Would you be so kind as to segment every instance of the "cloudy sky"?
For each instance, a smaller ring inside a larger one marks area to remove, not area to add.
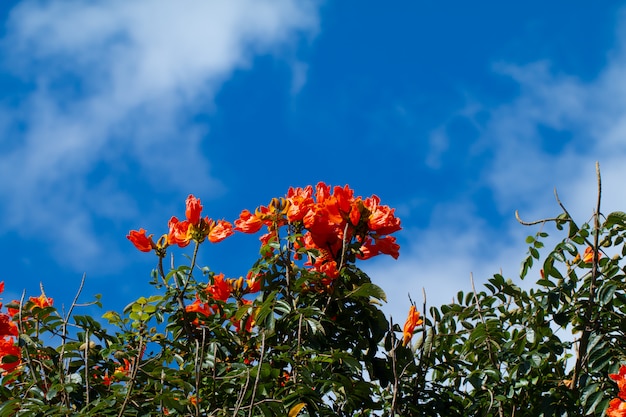
[[[106,309],[118,309],[151,289],[147,283],[156,257],[136,251],[125,238],[128,230],[143,227],[160,236],[170,216],[184,214],[184,199],[190,192],[201,198],[208,216],[234,220],[242,209],[255,207],[287,192],[288,187],[326,182],[335,185],[350,184],[360,196],[379,195],[384,203],[396,208],[405,228],[398,234],[401,258],[370,260],[361,266],[386,290],[391,301],[385,310],[402,321],[409,305],[408,292],[420,304],[425,287],[430,305],[447,301],[460,289],[468,290],[470,272],[478,284],[499,271],[514,279],[526,252],[524,237],[539,230],[517,224],[515,209],[528,221],[560,213],[552,192],[556,186],[562,200],[582,223],[591,215],[595,202],[595,161],[603,171],[604,212],[626,208],[626,3],[567,1],[485,2],[407,0],[381,3],[367,0],[185,0],[176,2],[161,0],[25,0],[1,2],[0,12],[0,244],[7,298],[38,294],[40,281],[58,304],[70,302],[84,272],[88,278],[83,299],[101,292]],[[201,262],[229,276],[242,276],[256,257],[257,243],[253,236],[236,236],[218,245],[204,246]]]

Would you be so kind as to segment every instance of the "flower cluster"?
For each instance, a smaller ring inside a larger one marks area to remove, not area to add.
[[[21,302],[14,300],[7,306],[7,313],[0,313],[0,371],[5,375],[17,369],[22,364],[21,351],[16,340],[19,334],[19,329],[15,321],[20,309],[8,306],[10,305],[19,306]],[[29,297],[29,301],[25,305],[26,308],[21,315],[22,326],[28,326],[33,314],[38,309],[44,309],[53,305],[53,299],[48,297],[43,293],[38,297]],[[4,292],[4,282],[0,282],[0,293]],[[0,302],[0,309],[4,305]]]
[[[7,313],[0,313],[0,369],[4,375],[16,369],[21,364],[21,353],[15,339],[18,335],[18,328],[16,324],[12,319],[11,312]],[[0,282],[0,293],[4,292],[4,282]],[[2,307],[2,303],[0,301],[0,308]]]
[[[242,296],[256,293],[260,290],[261,282],[259,275],[254,275],[250,272],[245,280],[245,286],[243,276],[237,279],[231,278],[226,280],[223,273],[218,274],[213,276],[213,282],[206,287],[202,294],[197,294],[196,299],[193,303],[186,306],[185,310],[189,313],[196,313],[198,317],[191,322],[197,327],[203,324],[202,318],[208,317],[219,312],[220,308],[216,303],[219,302],[226,303],[231,297],[235,298],[239,306],[248,305],[253,303]],[[249,333],[254,325],[254,313],[247,317],[242,327],[241,321],[231,317],[230,322],[238,333],[243,328]]]
[[[618,374],[610,374],[609,377],[616,382],[619,390],[618,397],[611,400],[607,409],[606,414],[609,417],[626,417],[626,365],[622,365],[620,369]]]
[[[200,200],[190,194],[186,200],[185,220],[180,220],[175,216],[171,217],[168,223],[169,232],[164,235],[155,243],[152,234],[146,235],[146,230],[142,228],[138,230],[131,230],[127,236],[137,249],[144,252],[149,252],[153,250],[162,258],[165,254],[165,249],[171,245],[177,245],[180,247],[186,247],[192,240],[201,243],[206,239],[213,243],[219,242],[233,234],[232,224],[223,220],[212,220],[208,216],[202,217],[201,214],[203,207]]]
[[[245,233],[256,233],[265,225],[268,230],[260,239],[265,244],[277,238],[279,228],[289,224],[304,235],[296,245],[296,249],[302,249],[310,255],[312,251],[318,255],[310,256],[308,265],[312,271],[322,273],[331,279],[338,278],[342,259],[347,255],[355,255],[361,259],[367,259],[380,254],[388,254],[397,259],[399,252],[399,245],[391,234],[401,229],[400,220],[394,215],[394,210],[380,203],[380,199],[374,195],[367,198],[355,197],[352,189],[347,186],[332,188],[321,181],[316,187],[290,188],[286,197],[272,200],[268,206],[259,206],[254,213],[244,209],[235,223],[235,230]],[[348,248],[353,253],[345,253]]]

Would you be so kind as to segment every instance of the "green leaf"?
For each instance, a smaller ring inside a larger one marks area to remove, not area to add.
[[[0,406],[0,417],[10,417],[15,416],[21,407],[20,403],[21,399],[14,399],[7,401],[3,402]]]
[[[617,211],[609,214],[606,219],[603,226],[607,228],[609,228],[614,225],[618,225],[624,227],[626,226],[626,213],[625,213],[621,211]]]
[[[372,283],[365,283],[363,284],[347,294],[347,298],[356,297],[372,297],[376,299],[381,300],[386,302],[387,301],[385,292],[378,286]]]

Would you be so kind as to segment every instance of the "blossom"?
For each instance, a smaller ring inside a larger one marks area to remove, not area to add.
[[[30,297],[29,300],[36,306],[43,309],[43,308],[50,307],[53,305],[53,298],[50,298],[46,296],[46,295],[42,293],[39,297]]]
[[[207,304],[202,302],[200,299],[196,299],[193,303],[186,306],[185,310],[188,312],[198,313],[204,315],[204,316],[208,316],[212,314],[212,312],[210,308]]]
[[[114,377],[119,378],[123,376],[128,376],[129,374],[131,365],[129,360],[125,358],[123,358],[123,360],[124,364],[115,369],[114,376]]]
[[[594,251],[592,247],[588,246],[585,250],[583,256],[583,262],[588,263],[589,263],[593,262],[594,256]],[[599,260],[601,258],[601,254],[599,251],[597,259]]]
[[[213,243],[217,243],[225,239],[233,234],[233,230],[232,225],[229,221],[219,220],[211,228],[209,234],[208,232],[208,237],[209,241]]]
[[[107,369],[102,377],[103,381],[103,383],[105,386],[109,386],[111,385],[113,381],[111,377],[109,376],[108,371]]]
[[[206,287],[206,292],[211,295],[213,299],[221,301],[227,301],[231,294],[232,289],[229,280],[224,280],[224,273],[217,274],[213,278],[213,284]]]
[[[191,239],[191,238],[188,232],[191,224],[188,220],[183,221],[179,221],[177,217],[174,216],[170,218],[168,223],[169,231],[167,239],[169,245],[176,244],[180,247],[184,247],[188,245]]]
[[[11,372],[20,365],[21,361],[21,354],[19,346],[15,345],[15,340],[11,337],[7,338],[0,338],[0,370],[7,372]]]
[[[20,301],[18,300],[12,300],[12,302],[8,305],[7,306],[7,313],[8,313],[10,317],[14,317],[15,315],[19,313],[19,309],[13,308],[9,306],[12,304],[19,306],[20,305]]]
[[[249,293],[255,293],[259,291],[261,287],[261,284],[262,274],[258,274],[252,275],[252,271],[249,271],[246,278],[247,288],[246,292]]]
[[[185,213],[187,221],[194,225],[199,225],[201,218],[201,212],[203,207],[199,199],[190,194],[186,200],[186,209]]]
[[[127,236],[126,235],[127,239],[131,241],[137,249],[143,252],[149,252],[156,247],[156,246],[152,239],[152,234],[146,237],[146,230],[140,227],[139,231],[131,230]]]
[[[250,333],[252,329],[255,324],[255,317],[256,315],[254,310],[253,312],[245,317],[245,319],[237,320],[233,317],[230,319],[231,323],[234,327],[236,332],[243,330],[248,333]],[[245,305],[252,305],[252,301],[244,299],[240,301]],[[242,320],[245,320],[245,322],[242,329]]]
[[[246,209],[241,212],[239,219],[235,221],[235,230],[245,233],[255,233],[259,231],[263,225],[263,221],[258,217],[254,214],[253,214],[248,210]]]
[[[623,365],[619,368],[619,372],[616,374],[609,374],[609,378],[610,378],[617,383],[617,387],[620,391],[620,396],[623,390],[626,394],[626,365]]]
[[[364,201],[365,206],[369,209],[370,214],[367,220],[369,229],[381,235],[385,235],[393,233],[399,230],[401,230],[400,221],[394,214],[395,210],[383,205],[380,205],[380,197],[373,195]]]
[[[185,311],[189,313],[196,313],[203,316],[207,317],[212,314],[212,310],[207,304],[202,302],[200,299],[196,299],[192,304],[186,306]],[[192,322],[193,326],[199,327],[201,323],[197,316]]]
[[[614,398],[609,402],[609,406],[606,412],[606,417],[626,417],[626,403],[620,398]]]
[[[399,246],[396,242],[396,238],[392,236],[385,236],[381,238],[375,239],[375,245],[377,249],[380,253],[389,255],[396,259],[399,257]]]
[[[0,337],[11,336],[18,336],[18,330],[17,325],[13,322],[8,314],[0,314]]]
[[[314,201],[312,197],[313,189],[310,185],[305,188],[295,188],[291,187],[288,191],[287,198],[289,205],[287,212],[287,218],[290,222],[301,221],[313,205]]]
[[[415,305],[411,305],[406,322],[405,322],[403,330],[403,346],[406,346],[410,341],[414,332],[416,326],[420,325],[424,322],[420,317],[420,313],[416,309]]]

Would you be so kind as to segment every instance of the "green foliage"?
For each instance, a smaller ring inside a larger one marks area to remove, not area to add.
[[[278,215],[267,225],[276,237],[263,240],[259,259],[251,268],[247,279],[228,279],[194,262],[209,223],[198,222],[194,252],[188,265],[173,266],[166,274],[163,267],[166,246],[142,239],[140,247],[154,248],[159,263],[151,278],[157,294],[132,301],[121,313],[110,311],[103,315],[104,324],[90,316],[78,314],[76,302],[65,316],[49,303],[30,300],[10,303],[18,329],[19,354],[2,354],[2,366],[20,365],[5,374],[0,391],[0,416],[207,416],[514,416],[602,416],[617,389],[607,376],[617,371],[626,351],[626,279],[623,259],[626,254],[626,213],[615,212],[603,217],[598,209],[589,222],[578,226],[566,211],[553,219],[541,220],[542,230],[527,238],[528,254],[521,264],[520,279],[536,277],[534,286],[496,274],[470,293],[458,292],[453,303],[429,308],[412,344],[408,343],[414,328],[389,323],[380,308],[386,294],[356,265],[363,252],[363,240],[342,236],[332,260],[338,265],[336,277],[311,267],[322,256],[321,249],[304,244],[306,231],[301,222],[283,222]],[[549,222],[566,235],[549,250],[544,246],[549,234],[542,229]],[[270,206],[286,212],[284,200],[273,200]],[[361,221],[353,233],[370,233]],[[368,216],[368,206],[357,206],[360,216]]]

